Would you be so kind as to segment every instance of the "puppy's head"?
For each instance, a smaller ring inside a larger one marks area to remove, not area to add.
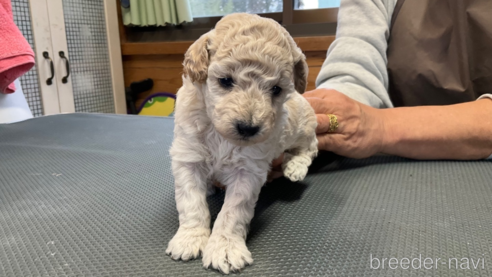
[[[283,105],[290,95],[297,92],[301,93],[305,92],[307,81],[307,65],[303,54],[287,31],[275,21],[248,14],[234,14],[225,17],[217,23],[216,28],[200,38],[190,47],[185,55],[184,66],[184,73],[195,84],[206,84],[204,99],[206,104],[207,113],[217,131],[228,140],[238,145],[249,145],[266,140],[278,124],[280,119],[285,111]]]

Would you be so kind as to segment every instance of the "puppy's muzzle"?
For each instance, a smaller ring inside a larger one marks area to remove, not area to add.
[[[236,128],[237,132],[241,137],[245,138],[249,138],[254,136],[259,132],[260,128],[259,126],[254,126],[250,124],[243,122],[240,122],[236,123]]]

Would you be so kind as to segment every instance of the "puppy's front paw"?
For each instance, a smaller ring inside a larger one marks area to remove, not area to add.
[[[199,257],[200,253],[202,253],[206,246],[210,235],[210,229],[206,228],[193,228],[191,229],[179,228],[177,232],[174,237],[170,241],[166,250],[166,254],[171,256],[172,259],[177,260],[182,259],[180,260],[187,261]]]
[[[238,236],[229,236],[221,234],[212,234],[206,247],[203,256],[203,266],[206,268],[212,267],[219,270],[222,274],[228,274],[232,272],[238,271],[248,265],[253,263],[252,255],[246,246],[244,239]]]
[[[297,159],[292,159],[289,161],[284,165],[283,166],[283,170],[284,176],[288,178],[289,180],[293,182],[302,181],[305,177],[308,171],[308,167],[303,163],[298,161],[295,160]]]

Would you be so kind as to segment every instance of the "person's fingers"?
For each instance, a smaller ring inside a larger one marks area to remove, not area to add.
[[[281,171],[273,171],[269,172],[269,173],[267,177],[267,183],[269,183],[276,179],[281,177],[283,176],[283,172]]]
[[[316,134],[322,134],[327,133],[330,129],[330,118],[328,115],[324,114],[316,114],[317,120]]]
[[[322,98],[320,97],[319,96],[319,92],[317,90],[313,90],[311,91],[307,91],[302,94],[304,96],[302,97],[309,98]]]
[[[318,150],[330,151],[329,149],[330,143],[330,139],[328,138],[324,135],[319,135],[317,136],[318,146]]]
[[[337,151],[340,146],[338,142],[337,136],[340,136],[337,134],[328,134],[327,133],[323,134],[317,135],[318,145],[318,149],[326,151],[337,152]]]
[[[227,186],[223,186],[220,182],[216,181],[214,181],[214,186],[221,189],[225,189],[226,187]]]
[[[275,168],[281,165],[283,161],[283,153],[281,156],[274,160],[273,160],[272,164],[272,168]]]
[[[322,114],[326,113],[326,112],[329,107],[327,107],[325,100],[321,99],[322,98],[308,97],[310,98],[305,98],[314,110],[316,114]]]
[[[314,90],[305,92],[303,95],[305,98],[309,98],[313,97],[314,98],[318,98],[323,99],[332,95],[337,92],[336,90],[328,89],[316,89]]]

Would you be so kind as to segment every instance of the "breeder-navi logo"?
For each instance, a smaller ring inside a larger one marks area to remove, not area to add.
[[[438,269],[438,267],[446,267],[449,269],[476,270],[480,270],[485,269],[485,259],[483,254],[481,258],[469,258],[465,257],[459,258],[449,258],[445,259],[438,258],[422,257],[422,253],[418,257],[404,258],[397,258],[393,257],[389,258],[382,258],[374,257],[371,253],[370,258],[370,268],[375,270],[380,269],[388,269],[392,270],[401,268],[402,269],[425,269],[429,270],[434,269]]]

